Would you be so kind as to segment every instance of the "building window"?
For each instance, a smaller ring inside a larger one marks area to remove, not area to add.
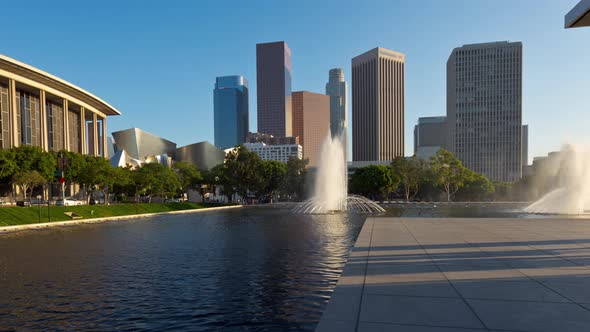
[[[1,129],[0,138],[0,148],[10,148],[10,140],[9,125],[10,127],[9,118],[9,104],[8,89],[6,86],[0,85],[0,131]]]
[[[63,126],[64,122],[63,113],[63,108],[60,106],[47,100],[46,105],[47,128],[48,142],[48,150],[59,151],[64,149]]]
[[[39,99],[38,97],[27,92],[19,90],[16,92],[17,96],[19,110],[17,113],[17,122],[20,124],[18,128],[18,137],[19,135],[21,145],[27,145],[40,146],[40,114]]]

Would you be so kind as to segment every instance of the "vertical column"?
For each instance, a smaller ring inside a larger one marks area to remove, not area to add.
[[[11,112],[11,124],[12,132],[11,130],[12,135],[11,136],[12,142],[11,146],[16,147],[20,146],[20,138],[18,134],[18,129],[20,125],[18,122],[18,117],[17,115],[19,110],[18,108],[19,102],[16,98],[16,83],[13,79],[9,79],[9,90],[8,88],[10,106]]]
[[[82,106],[80,106],[80,132],[81,140],[80,144],[81,144],[80,150],[82,154],[86,154],[88,153],[87,148],[87,138],[85,114],[85,108]]]
[[[93,112],[92,117],[93,139],[93,152],[94,156],[98,156],[98,146],[99,142],[98,141],[98,131],[97,118],[97,114]]]
[[[68,109],[69,107],[69,103],[67,99],[63,99],[63,123],[64,121],[63,128],[63,140],[64,144],[63,149],[67,151],[71,151],[70,145],[70,141],[69,120],[69,113]]]
[[[41,134],[40,141],[41,147],[44,151],[48,151],[49,147],[48,138],[48,126],[47,119],[46,96],[45,90],[40,90],[39,96],[40,101],[41,119],[39,119],[39,123]]]
[[[107,146],[107,136],[106,121],[106,117],[105,117],[103,118],[102,119],[102,138],[101,143],[103,146],[103,157],[108,159],[110,156],[108,155]]]

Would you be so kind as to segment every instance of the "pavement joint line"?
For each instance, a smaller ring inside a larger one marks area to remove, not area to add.
[[[577,304],[579,303],[573,302],[544,301],[526,300],[504,299],[494,299],[490,298],[474,297],[466,296],[465,299],[472,300],[484,301],[495,302],[515,302],[538,303],[563,304]],[[393,294],[389,293],[387,294],[370,292],[366,292],[367,295],[373,295],[385,297],[393,297],[416,298],[425,298],[448,299],[458,299],[458,297],[442,296],[413,295],[401,294]],[[580,303],[583,304],[590,304],[590,303]]]
[[[570,302],[570,304],[575,304],[579,307],[586,311],[590,312],[590,308],[588,308],[576,301],[567,296],[566,296],[540,281],[530,276],[525,273],[519,268],[512,268],[518,271],[522,274],[528,279],[538,284],[548,290],[562,297]],[[481,249],[470,242],[466,240],[464,240],[467,244],[475,248],[476,248],[482,252],[486,253],[485,251],[481,251]],[[485,230],[480,227],[477,227],[482,231],[492,235],[496,236],[496,234]],[[529,245],[525,245],[528,247],[537,250],[539,250]],[[555,240],[564,240],[557,238],[552,238]],[[540,251],[545,251],[544,249]],[[508,239],[510,238],[505,238]]]
[[[489,329],[485,328],[476,328],[458,327],[454,326],[438,325],[413,324],[405,323],[394,323],[384,322],[368,321],[364,321],[364,320],[360,322],[363,323],[372,323],[393,326],[393,327],[398,326],[420,327],[424,327],[447,328],[455,329],[468,330],[474,330],[489,331]],[[521,331],[507,330],[496,330],[495,331],[515,332],[519,332]],[[525,332],[527,331],[523,331],[521,332]]]
[[[489,330],[489,329],[482,319],[479,316],[474,309],[457,289],[448,278],[444,271],[440,267],[436,262],[424,248],[424,246],[420,243],[416,237],[407,226],[403,220],[397,222],[400,222],[409,234],[413,237],[415,241],[435,264],[439,272],[443,274],[453,289],[458,295],[459,297],[477,319],[484,328]]]
[[[361,294],[359,302],[359,306],[357,314],[355,328],[355,332],[358,332],[363,301],[365,287],[366,283],[368,267],[368,263],[372,245],[373,234],[375,223],[375,217],[369,217],[372,218],[371,229],[368,247],[366,254],[365,269],[364,268],[363,284],[361,290]],[[369,218],[366,219],[369,220]]]

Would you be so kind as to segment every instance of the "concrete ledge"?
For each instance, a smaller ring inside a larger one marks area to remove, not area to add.
[[[227,206],[195,209],[172,211],[155,213],[139,214],[98,218],[78,219],[80,220],[61,221],[41,223],[7,226],[0,227],[0,234],[16,232],[27,230],[42,229],[53,227],[60,227],[77,225],[82,224],[88,224],[104,222],[116,221],[134,219],[139,219],[156,216],[197,213],[231,209],[242,208],[242,205],[233,205],[231,206]]]

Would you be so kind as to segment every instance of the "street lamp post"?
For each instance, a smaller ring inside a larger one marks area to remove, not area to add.
[[[41,195],[37,195],[36,198],[37,198],[38,208],[38,215],[39,223],[41,223],[41,197],[42,197]]]
[[[48,185],[48,198],[47,202],[48,214],[48,222],[52,221],[51,220],[50,215],[50,206],[52,195],[52,185],[51,181]],[[65,206],[65,202],[64,200],[64,204]]]

